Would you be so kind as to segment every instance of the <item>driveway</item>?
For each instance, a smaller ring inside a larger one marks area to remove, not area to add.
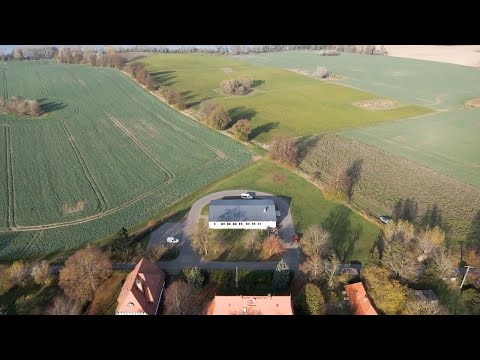
[[[186,218],[179,222],[168,222],[155,229],[151,234],[149,246],[158,243],[165,243],[167,236],[174,236],[180,239],[180,256],[175,260],[158,263],[161,268],[174,273],[183,268],[196,266],[206,269],[233,269],[237,266],[242,269],[254,269],[258,270],[275,269],[277,262],[217,262],[213,261],[209,262],[201,261],[201,258],[193,249],[187,235],[189,227],[195,227],[201,216],[201,210],[213,200],[221,199],[225,197],[238,197],[241,193],[250,192],[256,192],[256,198],[267,199],[272,199],[281,214],[279,220],[279,235],[284,240],[287,250],[284,256],[284,259],[292,270],[297,270],[299,263],[299,250],[297,244],[291,244],[295,232],[290,207],[288,201],[272,194],[250,190],[242,189],[244,190],[228,190],[209,194],[198,200],[193,204]]]

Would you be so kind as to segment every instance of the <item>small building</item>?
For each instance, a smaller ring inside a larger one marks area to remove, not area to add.
[[[265,296],[216,296],[209,305],[207,311],[207,315],[293,315],[293,307],[292,305],[291,296],[274,296],[269,295]]]
[[[211,200],[208,220],[210,229],[261,229],[276,228],[277,221],[275,205],[273,200],[253,199],[249,200],[237,199],[231,200]]]
[[[127,276],[117,300],[118,304],[115,314],[118,315],[156,315],[164,289],[166,274],[153,263],[145,259],[141,259],[132,272]]]
[[[438,299],[433,291],[434,290],[427,289],[429,290],[416,290],[414,291],[414,295],[419,299],[425,302],[430,302],[428,303],[436,304],[438,303]]]
[[[345,292],[348,299],[354,315],[378,315],[377,311],[373,306],[367,294],[362,282],[351,284],[345,286]]]

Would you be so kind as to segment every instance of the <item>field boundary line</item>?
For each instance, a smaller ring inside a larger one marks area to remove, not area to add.
[[[8,93],[7,76],[7,71],[8,69],[6,63],[4,63],[4,69],[3,73],[4,79],[4,100],[6,101],[8,98]]]
[[[87,93],[102,111],[109,117],[111,121],[135,143],[157,166],[159,168],[166,173],[167,177],[167,181],[172,180],[176,178],[175,174],[170,170],[158,159],[154,155],[150,153],[148,149],[117,119],[103,107],[95,97],[83,80],[79,79],[77,75],[67,67],[68,70],[71,71],[74,76],[79,82],[83,87]]]
[[[51,96],[46,86],[39,73],[37,66],[35,62],[32,62],[33,66],[34,69],[38,78],[41,83],[44,90],[47,95],[47,97],[51,97]]]
[[[11,146],[11,142],[10,127],[7,125],[3,125],[4,129],[5,138],[6,154],[6,163],[7,185],[7,226],[9,229],[13,229],[16,227],[15,220],[15,207],[14,184],[13,171],[11,151],[12,152]]]
[[[217,158],[222,158],[236,165],[236,162],[221,152],[217,149],[202,141],[193,135],[186,131],[178,127],[159,115],[137,99],[129,94],[121,85],[108,74],[106,74],[123,92],[130,96],[130,98],[150,113],[173,129],[181,133],[185,136],[205,147],[211,151],[216,154]],[[146,91],[150,94],[152,92]]]
[[[61,122],[60,122],[66,136],[69,141],[74,152],[83,170],[92,189],[96,195],[98,201],[100,206],[101,212],[103,212],[108,208],[108,204],[104,194],[99,187],[94,178],[81,152],[76,144],[74,139],[67,125],[63,119]]]

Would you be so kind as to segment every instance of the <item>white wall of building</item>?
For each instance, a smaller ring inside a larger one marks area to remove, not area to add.
[[[209,228],[212,229],[262,229],[266,230],[268,228],[276,228],[276,221],[256,221],[252,222],[252,221],[247,222],[243,221],[232,221],[228,222],[209,222]]]

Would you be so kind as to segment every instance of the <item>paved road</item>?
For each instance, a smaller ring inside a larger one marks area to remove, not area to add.
[[[174,236],[180,239],[179,247],[180,249],[180,254],[178,258],[171,261],[158,263],[161,268],[173,273],[183,268],[196,266],[207,269],[233,269],[237,266],[242,269],[257,269],[255,270],[275,269],[277,262],[203,262],[198,254],[193,249],[187,235],[189,228],[194,227],[198,222],[201,216],[202,209],[213,200],[229,197],[239,196],[241,193],[250,192],[256,192],[256,198],[267,199],[272,199],[281,215],[279,219],[279,234],[282,239],[286,240],[285,243],[287,250],[283,258],[287,263],[291,269],[296,270],[299,265],[299,251],[297,243],[292,246],[291,241],[295,233],[289,203],[284,199],[268,193],[260,192],[249,190],[228,190],[210,194],[196,201],[192,206],[186,218],[180,222],[168,222],[163,224],[151,233],[149,246],[156,243],[163,243],[168,236]]]

